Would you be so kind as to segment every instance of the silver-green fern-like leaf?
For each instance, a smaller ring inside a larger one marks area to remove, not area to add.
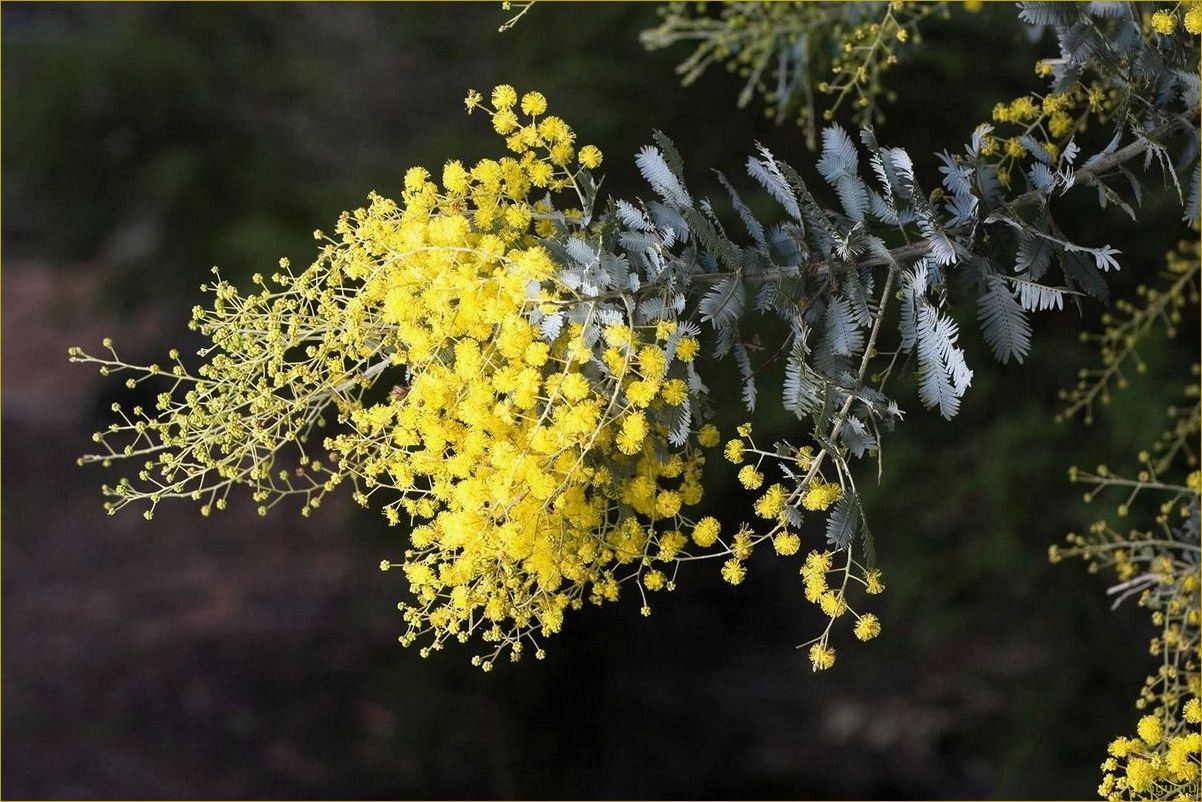
[[[736,276],[726,276],[706,293],[699,303],[699,310],[702,320],[709,322],[717,329],[727,329],[743,314],[746,298],[744,285]]]
[[[921,401],[929,408],[937,408],[942,416],[949,419],[957,414],[961,398],[971,382],[973,373],[968,367],[962,350],[955,345],[958,335],[958,327],[952,319],[942,315],[928,302],[924,300],[917,307],[916,323],[917,339],[916,348],[919,378],[919,393]]]
[[[854,494],[846,493],[836,504],[829,515],[826,531],[826,540],[828,544],[838,549],[848,548],[860,526],[861,514],[859,498]]]
[[[822,134],[822,154],[817,164],[817,169],[824,179],[836,190],[845,213],[854,222],[862,222],[869,207],[868,189],[859,175],[858,153],[852,141],[844,129],[836,123],[825,128]]]
[[[660,150],[653,146],[645,145],[636,155],[636,165],[644,178],[656,193],[668,202],[682,206],[692,206],[692,199],[680,179],[670,168]]]
[[[1054,244],[1041,237],[1033,236],[1024,232],[1019,234],[1015,268],[1015,272],[1028,274],[1032,280],[1038,281],[1050,265],[1054,252]]]
[[[840,433],[840,438],[857,458],[862,457],[868,451],[874,450],[879,446],[876,437],[859,417],[849,416],[846,420],[843,428]]]
[[[748,175],[760,184],[784,209],[788,215],[798,222],[802,220],[801,211],[789,183],[779,169],[773,156],[767,149],[760,144],[759,148],[762,158],[748,157],[747,168]]]
[[[805,341],[805,331],[795,336],[795,341],[786,362],[782,399],[784,407],[795,414],[799,419],[816,414],[823,407],[824,383],[809,367],[806,362],[808,351]]]
[[[750,235],[758,246],[764,250],[768,250],[768,245],[763,224],[755,217],[723,173],[719,171],[715,171],[721,183],[730,196],[734,209]]]
[[[1026,311],[1044,311],[1052,309],[1063,309],[1064,294],[1072,292],[1064,288],[1046,286],[1033,281],[1028,280],[1023,275],[1006,279],[1017,289],[1019,303]]]
[[[1022,364],[1030,349],[1032,331],[1023,306],[1017,301],[1004,279],[996,274],[990,273],[987,278],[988,289],[979,297],[978,316],[984,338],[994,356],[1003,364],[1012,359]]]
[[[850,356],[858,352],[863,346],[863,334],[849,301],[842,297],[835,297],[828,302],[824,316],[824,334],[826,345],[835,355]]]
[[[746,348],[741,342],[735,344],[733,351],[736,363],[738,367],[742,381],[742,398],[746,409],[749,414],[754,413],[757,400],[757,390],[755,382],[755,374]]]

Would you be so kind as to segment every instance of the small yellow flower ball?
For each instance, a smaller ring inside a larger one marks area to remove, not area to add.
[[[1141,739],[1149,745],[1156,745],[1161,740],[1162,734],[1162,725],[1159,717],[1154,715],[1148,715],[1141,718],[1137,726],[1137,731]]]
[[[842,490],[838,484],[824,482],[816,479],[807,489],[802,499],[802,506],[806,509],[812,511],[819,511],[826,510],[842,496]]]
[[[854,633],[859,640],[863,641],[867,641],[879,635],[881,628],[880,622],[874,614],[865,613],[857,622],[854,628]]]
[[[676,357],[683,362],[692,362],[695,358],[699,349],[699,344],[698,340],[692,337],[686,336],[681,338],[676,347]]]
[[[583,147],[577,154],[577,159],[581,166],[587,169],[595,169],[599,167],[603,160],[603,153],[595,146],[590,144]]]
[[[652,570],[643,575],[642,581],[645,587],[651,591],[658,591],[663,589],[666,584],[666,577],[663,572],[656,570]]]
[[[1154,13],[1151,19],[1151,25],[1154,31],[1163,35],[1170,35],[1175,31],[1177,21],[1176,17],[1172,12],[1162,9]]]
[[[1187,32],[1194,35],[1202,34],[1202,7],[1195,6],[1184,15],[1184,26]]]
[[[517,96],[516,91],[511,85],[505,84],[501,84],[494,88],[491,96],[492,104],[498,111],[504,109],[509,109],[513,107],[517,101]]]
[[[867,593],[874,595],[882,593],[885,589],[885,585],[883,581],[883,576],[881,571],[875,569],[868,572],[865,579]]]
[[[746,465],[738,472],[738,480],[747,489],[757,489],[763,484],[764,476],[752,465]]]
[[[1183,708],[1183,717],[1187,722],[1195,724],[1202,722],[1202,702],[1198,698],[1194,698],[1187,701]]]
[[[730,558],[724,563],[721,572],[722,578],[731,585],[737,585],[741,583],[745,577],[746,570],[741,561],[734,558]]]
[[[692,539],[699,546],[703,548],[707,548],[713,545],[717,540],[720,530],[720,524],[715,518],[708,516],[698,521],[692,532]]]
[[[523,113],[533,116],[541,115],[546,111],[547,103],[545,96],[538,92],[528,92],[522,96],[520,105]]]
[[[772,543],[773,547],[777,555],[786,556],[790,556],[796,554],[800,547],[800,538],[797,534],[790,532],[782,532],[773,537]]]
[[[820,643],[812,645],[809,651],[809,657],[814,671],[825,670],[834,666],[836,657],[835,651],[832,647],[828,647]]]

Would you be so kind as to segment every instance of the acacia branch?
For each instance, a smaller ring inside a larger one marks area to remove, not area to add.
[[[901,262],[922,257],[929,252],[929,240],[919,239],[912,243],[889,250],[886,256],[871,256],[853,261],[837,261],[829,259],[816,259],[794,266],[769,269],[757,274],[743,277],[745,281],[755,284],[778,280],[803,272],[818,273],[823,271],[839,273],[861,267],[891,267]],[[1194,108],[1184,115],[1180,115],[1142,137],[1120,148],[1089,166],[1076,171],[1074,186],[1092,186],[1113,169],[1148,152],[1157,139],[1161,139],[1190,124],[1188,117],[1198,117],[1199,108]],[[1017,196],[1005,205],[1011,209],[1017,209],[1043,202],[1049,196],[1046,191],[1034,189]],[[713,283],[733,274],[722,272],[697,274],[693,279],[702,283]],[[960,228],[952,228],[948,232],[958,232]]]

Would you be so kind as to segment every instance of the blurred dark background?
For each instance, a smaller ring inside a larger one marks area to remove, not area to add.
[[[123,386],[66,361],[66,347],[113,336],[129,360],[154,361],[172,345],[193,346],[183,324],[212,263],[237,279],[285,256],[307,265],[312,232],[373,190],[395,194],[407,166],[477,158],[501,147],[484,120],[462,114],[464,91],[504,81],[545,92],[557,112],[606,152],[606,189],[624,195],[642,191],[631,156],[657,127],[678,141],[699,190],[715,189],[709,166],[738,177],[755,140],[815,174],[796,128],[771,126],[756,108],[734,109],[738,80],[720,70],[681,90],[672,71],[684,51],[644,53],[636,34],[656,21],[654,4],[538,4],[514,30],[500,35],[501,4],[3,5],[3,797],[101,797],[774,797],[1091,798],[1107,740],[1134,724],[1133,700],[1148,666],[1141,610],[1108,611],[1102,578],[1046,561],[1047,545],[1094,516],[1065,477],[1069,464],[1127,466],[1156,431],[1196,349],[1155,338],[1143,355],[1151,368],[1091,427],[1053,424],[1057,391],[1097,356],[1075,340],[1081,325],[1097,327],[1098,306],[1038,318],[1035,350],[1025,366],[993,365],[970,324],[964,330],[976,376],[960,417],[945,423],[898,385],[909,416],[885,447],[883,477],[867,503],[888,590],[879,603],[884,635],[866,646],[842,633],[836,669],[816,676],[795,647],[821,624],[802,596],[794,562],[758,553],[742,587],[724,586],[715,565],[691,563],[648,621],[632,600],[572,615],[546,658],[481,674],[454,648],[426,660],[396,644],[401,577],[375,567],[404,548],[376,517],[343,502],[306,521],[282,508],[260,520],[248,503],[208,520],[191,507],[162,508],[152,525],[135,513],[106,518],[99,503],[104,471],[75,467]],[[924,47],[889,79],[899,94],[879,138],[908,147],[935,186],[932,151],[957,147],[996,102],[1040,87],[1031,66],[1054,46],[1029,40],[1009,3],[931,23]],[[1184,229],[1168,196],[1147,198],[1139,224],[1086,204],[1059,217],[1078,239],[1124,249],[1120,293],[1149,278]],[[711,492],[710,508],[737,524],[751,496]],[[803,432],[767,402],[758,420],[765,437]],[[710,487],[734,486],[719,466]]]

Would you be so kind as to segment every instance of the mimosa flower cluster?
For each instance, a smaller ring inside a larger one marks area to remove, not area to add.
[[[163,499],[191,498],[205,514],[226,508],[232,488],[247,485],[262,514],[287,497],[297,497],[306,516],[338,485],[351,484],[356,502],[381,510],[389,524],[408,526],[408,544],[379,566],[404,576],[413,600],[399,604],[406,626],[401,643],[419,643],[423,656],[449,642],[477,638],[493,645],[472,660],[487,671],[499,656],[544,655],[539,639],[560,631],[567,609],[618,600],[623,582],[632,581],[648,615],[647,593],[673,589],[681,558],[728,557],[721,575],[737,585],[754,543],[768,538],[784,556],[798,552],[801,538],[787,529],[786,506],[798,501],[807,510],[827,510],[841,495],[840,486],[815,479],[802,489],[773,484],[754,508],[777,527],[759,537],[747,526],[723,540],[717,519],[689,514],[702,498],[703,448],[721,444],[717,428],[692,419],[707,392],[696,370],[700,328],[662,304],[649,316],[624,295],[624,306],[607,305],[565,271],[563,253],[586,253],[599,242],[599,225],[588,223],[592,174],[604,157],[595,145],[578,146],[571,126],[548,112],[545,97],[500,85],[489,99],[470,91],[466,110],[487,113],[508,154],[469,165],[448,160],[437,177],[417,166],[406,173],[399,201],[372,193],[366,206],[342,215],[331,234],[315,232],[321,251],[312,266],[297,273],[285,259],[271,278],[253,277],[262,290],[244,296],[220,277],[205,289],[214,295],[212,308],[195,307],[191,326],[211,340],[206,363],[191,371],[173,350],[170,367],[127,365],[106,341],[107,357],[72,349],[73,360],[97,363],[103,373],[130,372],[129,385],[167,378],[154,410],[113,405],[120,421],[95,436],[103,451],[82,461],[144,460],[141,471],[105,489],[110,512],[141,502],[149,519]],[[823,607],[846,609],[841,591],[820,593]],[[554,198],[574,195],[581,205],[557,210]],[[856,633],[869,638],[880,628],[865,618]]]
[[[737,535],[723,570],[724,579],[736,585],[746,576],[743,563],[757,544],[768,541],[778,555],[792,556],[802,547],[798,531],[806,512],[827,512],[839,501],[845,502],[830,513],[827,528],[827,550],[811,550],[800,569],[806,601],[816,605],[828,620],[822,633],[804,644],[814,672],[833,667],[837,655],[829,640],[836,620],[846,616],[854,620],[853,633],[863,642],[879,636],[882,627],[875,613],[859,613],[849,604],[850,592],[858,586],[871,596],[885,591],[882,572],[855,559],[849,540],[859,524],[859,509],[851,496],[845,496],[841,482],[851,480],[840,469],[839,482],[826,481],[821,467],[830,453],[825,447],[816,454],[811,446],[796,448],[782,441],[771,452],[755,446],[750,422],[737,427],[737,437],[726,442],[723,454],[728,461],[741,466],[737,479],[747,489],[760,491],[765,480],[765,463],[774,463],[790,486],[777,482],[766,487],[753,506],[756,515],[772,524],[766,532],[755,534],[747,530]]]
[[[1111,800],[1148,798],[1149,794],[1183,800],[1196,799],[1199,786],[1199,766],[1202,759],[1202,734],[1198,729],[1202,719],[1202,705],[1196,696],[1183,704],[1180,711],[1171,711],[1167,730],[1161,714],[1144,715],[1137,724],[1137,737],[1118,737],[1108,745],[1108,758],[1102,763],[1104,778],[1098,789],[1100,795]]]
[[[1121,113],[1127,100],[1118,87],[1101,80],[1069,80],[1056,75],[1057,68],[1063,69],[1062,60],[1048,59],[1036,63],[1035,70],[1037,77],[1053,79],[1055,89],[1046,93],[1030,93],[995,105],[992,112],[992,121],[1002,127],[998,133],[985,135],[982,154],[993,158],[999,180],[1009,188],[1017,169],[1020,174],[1029,158],[1054,165],[1073,138],[1087,130],[1091,123],[1102,125],[1110,123],[1116,113]],[[1142,26],[1151,51],[1157,52],[1181,49],[1186,39],[1202,34],[1202,2],[1194,1],[1144,14]],[[1116,194],[1108,193],[1110,201],[1118,201]]]
[[[1198,366],[1192,366],[1193,382],[1185,388],[1185,403],[1171,408],[1169,427],[1151,447],[1139,453],[1140,470],[1130,477],[1101,464],[1091,471],[1071,469],[1069,479],[1090,485],[1086,502],[1107,491],[1121,493],[1117,518],[1150,514],[1152,526],[1116,527],[1104,519],[1094,522],[1085,534],[1069,533],[1066,546],[1052,546],[1048,553],[1053,563],[1070,556],[1085,559],[1091,572],[1108,569],[1118,581],[1109,589],[1117,604],[1130,599],[1149,611],[1156,633],[1147,647],[1157,666],[1146,680],[1134,705],[1142,714],[1136,725],[1136,737],[1119,737],[1110,743],[1098,792],[1104,799],[1196,799],[1202,791],[1202,738],[1200,734],[1202,685],[1202,609],[1200,605],[1202,548],[1199,543],[1199,517],[1202,483],[1195,450],[1200,429]],[[1190,271],[1172,270],[1164,277],[1174,288],[1181,275],[1197,272],[1197,244],[1170,255],[1170,266],[1192,256],[1194,263]],[[1128,333],[1122,345],[1128,349],[1137,348],[1152,328],[1144,325]],[[1149,309],[1171,293],[1154,293],[1149,289]]]

